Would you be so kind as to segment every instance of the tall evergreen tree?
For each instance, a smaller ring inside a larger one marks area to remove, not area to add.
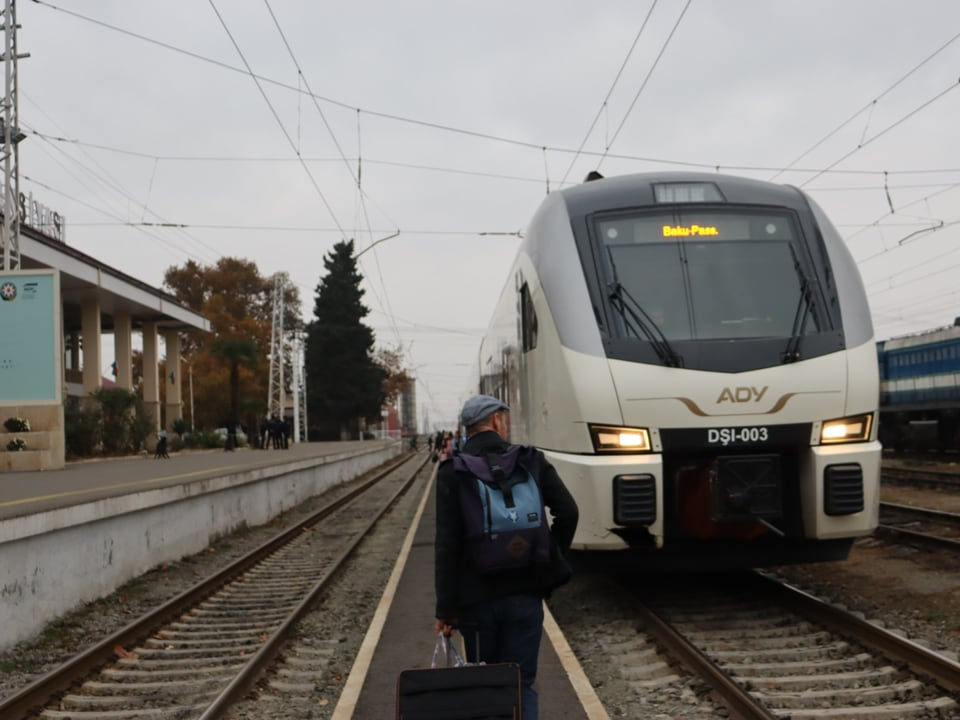
[[[360,419],[379,421],[383,395],[383,382],[388,373],[373,359],[374,332],[361,321],[370,311],[361,301],[365,291],[359,287],[363,276],[357,271],[353,240],[338,242],[323,259],[327,274],[317,286],[313,321],[308,325],[305,352],[305,369],[309,419],[311,426],[310,437],[357,437]]]

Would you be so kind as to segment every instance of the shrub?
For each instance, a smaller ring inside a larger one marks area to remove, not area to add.
[[[214,431],[202,431],[195,435],[197,446],[203,448],[223,448],[225,443],[225,438]]]
[[[13,452],[26,450],[26,442],[21,438],[17,437],[9,441],[6,446],[6,450]]]
[[[81,402],[81,398],[73,397],[68,397],[64,406],[64,427],[66,451],[69,456],[80,457],[92,456],[100,441],[102,431],[100,407]]]
[[[131,418],[135,411],[137,396],[123,388],[100,388],[91,394],[100,407],[101,411],[103,451],[108,454],[119,454],[129,450],[132,443],[131,434],[132,427]]]
[[[154,422],[147,413],[141,400],[137,395],[122,388],[100,388],[85,399],[69,397],[65,405],[65,430],[66,448],[69,455],[77,457],[91,456],[101,450],[108,454],[124,454],[137,452],[146,445],[146,440],[155,430]]]
[[[28,419],[17,417],[11,417],[4,421],[4,427],[7,431],[12,433],[21,432],[31,432],[31,427]]]
[[[183,438],[184,434],[187,432],[188,428],[186,421],[182,418],[178,418],[172,422],[172,430],[178,437]]]

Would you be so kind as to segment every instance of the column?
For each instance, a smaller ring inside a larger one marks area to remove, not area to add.
[[[113,316],[114,326],[114,337],[115,359],[117,369],[116,380],[117,386],[129,391],[133,390],[132,363],[132,323],[131,316],[126,313],[118,313]]]
[[[101,339],[101,323],[99,301],[95,298],[89,298],[82,301],[81,310],[81,330],[83,342],[83,363],[82,372],[84,397],[102,387],[101,377],[102,367],[100,343]]]
[[[160,414],[158,358],[158,345],[157,326],[156,322],[145,322],[142,329],[143,343],[143,398],[145,410],[154,421],[155,431],[159,431]]]
[[[180,336],[178,330],[167,330],[164,334],[166,349],[166,393],[165,416],[166,422],[165,426],[168,431],[172,431],[172,426],[174,421],[183,417],[182,398],[182,381],[180,357]]]
[[[70,334],[70,346],[69,350],[70,354],[70,371],[79,372],[81,367],[80,358],[80,333],[73,331]]]

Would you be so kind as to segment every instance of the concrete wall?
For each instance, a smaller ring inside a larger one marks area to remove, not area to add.
[[[112,498],[0,522],[0,648],[5,649],[38,633],[46,624],[79,605],[104,596],[153,567],[201,551],[219,537],[238,528],[263,524],[307,499],[355,477],[400,454],[400,442],[374,451],[364,450],[297,461],[176,486]]]

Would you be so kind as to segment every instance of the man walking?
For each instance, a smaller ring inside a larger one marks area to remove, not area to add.
[[[543,619],[543,599],[570,578],[571,570],[564,557],[571,544],[578,521],[577,505],[555,470],[540,451],[528,446],[509,445],[509,407],[499,399],[486,395],[476,395],[465,403],[460,417],[468,438],[458,456],[439,465],[437,483],[437,517],[435,547],[436,632],[448,635],[460,628],[470,662],[518,662],[521,673],[523,720],[538,719],[538,698],[534,688]],[[543,504],[552,516],[546,548],[525,555],[527,540],[519,540],[506,548],[523,565],[491,570],[487,559],[478,556],[469,536],[470,511],[478,502],[479,482],[499,483],[501,487],[518,487],[508,484],[518,466],[535,482]]]

